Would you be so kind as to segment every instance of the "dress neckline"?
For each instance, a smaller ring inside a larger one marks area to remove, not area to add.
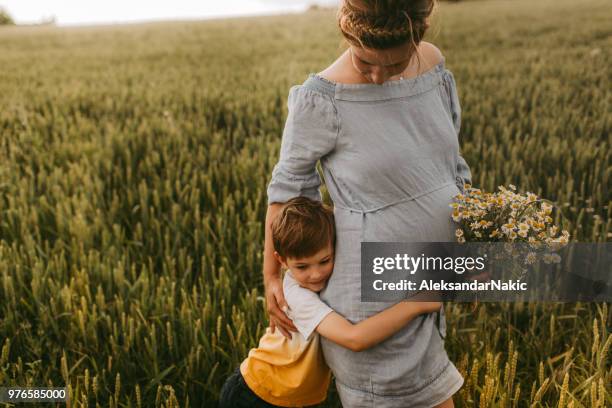
[[[442,60],[431,68],[417,76],[410,78],[393,80],[387,81],[381,84],[369,83],[342,83],[332,81],[316,73],[310,73],[305,83],[311,82],[315,82],[318,87],[326,89],[335,99],[357,101],[383,100],[409,96],[424,92],[441,83],[441,74],[445,69],[445,58],[442,56]]]

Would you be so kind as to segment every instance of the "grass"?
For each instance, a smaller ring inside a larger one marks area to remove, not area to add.
[[[278,156],[289,87],[327,66],[341,51],[333,12],[320,10],[298,15],[212,21],[96,27],[8,27],[0,29],[0,350],[0,385],[69,386],[72,407],[213,406],[226,377],[257,343],[267,324],[261,276],[266,185]],[[508,182],[558,202],[574,240],[602,242],[611,240],[610,157],[611,8],[606,0],[515,1],[443,3],[427,39],[440,47],[457,82],[463,110],[460,142],[477,186],[489,190]],[[466,379],[454,402],[459,407],[603,407],[612,405],[610,353],[610,309],[608,304],[486,304],[447,304],[447,351]],[[325,407],[340,406],[333,388]]]

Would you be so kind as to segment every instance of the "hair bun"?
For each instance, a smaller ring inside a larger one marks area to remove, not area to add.
[[[339,27],[344,37],[352,44],[377,49],[391,48],[404,44],[408,41],[412,43],[414,48],[422,39],[426,30],[429,26],[427,19],[430,15],[435,5],[435,0],[414,0],[408,1],[404,0],[398,1],[391,0],[387,1],[381,0],[344,0],[338,9],[337,18]]]

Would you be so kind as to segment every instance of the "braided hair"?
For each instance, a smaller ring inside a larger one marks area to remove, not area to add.
[[[411,42],[414,52],[429,26],[427,20],[434,8],[436,0],[342,0],[337,13],[337,21],[343,36],[350,44],[364,48],[383,50],[406,44],[406,42]]]

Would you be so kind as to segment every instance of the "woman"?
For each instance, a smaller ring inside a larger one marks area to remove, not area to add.
[[[296,195],[321,200],[316,162],[320,159],[327,188],[333,202],[337,233],[336,260],[333,275],[320,296],[328,305],[353,322],[362,320],[390,306],[386,303],[361,303],[360,241],[427,242],[453,241],[455,226],[450,217],[450,201],[472,179],[469,168],[459,152],[460,107],[453,75],[444,66],[444,58],[436,47],[421,40],[429,25],[428,19],[434,7],[434,0],[344,0],[338,11],[338,23],[349,47],[335,62],[318,74],[310,74],[305,82],[290,89],[288,101],[289,111],[283,134],[280,156],[267,191],[269,205],[266,220],[264,259],[264,279],[271,329],[278,327],[287,337],[295,328],[281,309],[286,306],[278,273],[280,267],[273,258],[269,226],[282,204]],[[383,343],[366,351],[357,353],[322,339],[324,356],[336,379],[336,386],[344,407],[453,407],[452,396],[463,385],[463,379],[444,351],[445,322],[442,310],[439,328],[434,314],[422,315]]]

